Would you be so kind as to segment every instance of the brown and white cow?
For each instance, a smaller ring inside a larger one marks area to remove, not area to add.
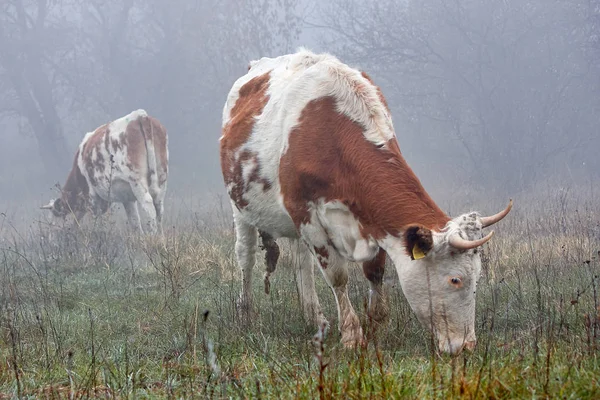
[[[79,221],[90,209],[96,216],[105,213],[112,202],[119,202],[123,204],[130,225],[141,232],[142,226],[138,210],[138,202],[150,218],[149,228],[152,233],[162,229],[163,204],[167,186],[168,164],[168,136],[165,128],[158,120],[140,109],[114,121],[99,127],[94,131],[87,133],[79,146],[74,159],[72,168],[61,191],[61,197],[40,208],[51,210],[55,217],[65,217],[72,213]]]
[[[387,104],[380,90],[367,75],[342,63],[335,57],[300,49],[297,53],[250,62],[249,71],[234,83],[224,107],[220,152],[222,172],[232,202],[236,233],[235,252],[244,276],[239,306],[246,311],[252,308],[251,282],[259,231],[267,248],[267,279],[275,264],[268,256],[273,254],[273,239],[288,238],[299,243],[296,257],[307,260],[298,269],[299,288],[305,315],[319,324],[325,322],[314,287],[313,260],[317,262],[336,298],[342,342],[349,347],[363,342],[361,325],[347,296],[347,261],[360,262],[371,286],[369,312],[375,322],[384,321],[388,312],[382,285],[386,252],[394,263],[406,298],[422,324],[434,332],[441,351],[455,354],[475,346],[475,291],[481,268],[479,247],[490,239],[493,232],[483,237],[482,229],[500,220],[510,211],[512,201],[505,210],[491,217],[482,217],[474,211],[451,219],[432,200],[401,154]]]

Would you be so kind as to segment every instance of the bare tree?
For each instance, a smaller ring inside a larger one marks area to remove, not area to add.
[[[417,3],[383,0],[378,2],[334,1],[325,6],[322,27],[334,33],[324,44],[347,59],[369,69],[386,91],[395,109],[398,133],[406,136],[405,126],[412,126],[413,136],[409,142],[428,149],[442,165],[449,161],[456,166],[463,160],[459,173],[487,186],[513,190],[523,188],[556,172],[598,140],[594,127],[598,122],[589,88],[590,70],[581,50],[585,34],[579,27],[584,3],[563,0],[519,2],[515,1],[425,0]]]
[[[13,116],[25,118],[35,133],[47,172],[55,180],[63,177],[72,161],[72,152],[67,150],[67,143],[78,143],[85,132],[138,108],[144,108],[161,119],[171,133],[170,146],[174,171],[181,167],[194,171],[216,170],[218,166],[218,142],[221,112],[226,93],[232,82],[245,72],[249,61],[264,56],[275,56],[291,49],[299,33],[301,19],[296,13],[296,0],[218,0],[198,1],[176,0],[167,2],[160,0],[10,0],[0,3],[0,117]],[[207,177],[219,183],[219,173],[201,175]],[[173,182],[184,175],[173,173]]]
[[[95,1],[81,3],[82,24],[80,29],[85,57],[93,61],[88,68],[81,68],[79,59],[65,72],[88,97],[110,117],[115,117],[130,109],[145,108],[161,118],[167,127],[178,135],[172,135],[171,150],[180,156],[173,157],[174,168],[188,160],[208,163],[200,168],[218,165],[216,148],[220,122],[220,113],[228,86],[245,71],[249,60],[268,55],[276,55],[291,48],[291,44],[298,35],[300,19],[294,14],[294,0],[267,1],[240,1],[234,0],[193,2],[178,0],[167,2],[158,0],[144,1],[125,0]]]
[[[2,3],[0,7],[0,82],[2,101],[2,112],[15,114],[26,119],[38,142],[39,153],[47,172],[52,176],[65,169],[71,162],[63,132],[62,124],[58,112],[59,105],[56,99],[59,94],[61,83],[57,78],[52,67],[53,60],[68,53],[68,25],[58,9],[55,2],[44,0],[31,1],[21,0],[11,0]]]
[[[589,29],[589,43],[591,47],[594,51],[596,57],[600,59],[600,0],[588,0],[587,17],[587,21]]]

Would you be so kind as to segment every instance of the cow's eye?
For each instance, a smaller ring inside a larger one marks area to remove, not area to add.
[[[462,285],[462,280],[458,277],[451,277],[449,280],[451,284],[457,287],[461,287]]]

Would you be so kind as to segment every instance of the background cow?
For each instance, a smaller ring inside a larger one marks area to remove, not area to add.
[[[163,204],[167,186],[168,164],[168,138],[165,128],[159,121],[140,109],[110,123],[98,127],[95,131],[87,133],[78,148],[73,162],[73,166],[61,191],[61,197],[40,208],[51,210],[55,217],[64,217],[72,212],[79,221],[89,209],[96,215],[105,213],[112,202],[119,202],[123,204],[130,225],[135,229],[142,231],[138,207],[138,202],[150,218],[149,224],[150,231],[155,232],[162,227]]]
[[[431,199],[401,154],[385,99],[367,75],[342,63],[330,54],[316,54],[302,49],[294,54],[252,61],[248,73],[235,81],[224,106],[220,152],[222,173],[232,202],[236,233],[235,252],[244,276],[239,306],[247,313],[252,307],[251,283],[259,230],[269,254],[273,238],[287,237],[300,242],[300,255],[305,254],[316,260],[336,298],[342,342],[349,347],[363,342],[361,325],[347,295],[347,261],[360,261],[371,286],[369,312],[375,322],[386,320],[387,308],[382,283],[386,252],[396,267],[404,294],[422,324],[433,331],[442,352],[459,353],[464,347],[473,348],[476,342],[474,327],[476,283],[482,270],[478,248],[490,239],[493,232],[482,238],[482,229],[502,219],[510,210],[512,203],[502,212],[491,217],[482,217],[474,211],[451,219]],[[304,262],[299,272],[300,291],[305,314],[318,323],[325,322],[314,287],[313,262]],[[268,264],[266,280],[274,265],[272,259]]]

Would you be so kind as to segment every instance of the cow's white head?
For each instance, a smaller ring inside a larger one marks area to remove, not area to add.
[[[476,287],[481,273],[481,251],[479,247],[489,240],[493,235],[493,231],[484,237],[482,229],[499,221],[507,215],[512,207],[512,199],[506,209],[499,213],[490,217],[482,217],[476,212],[461,215],[451,220],[442,231],[438,232],[414,225],[406,228],[403,237],[405,250],[409,253],[412,260],[408,260],[405,254],[390,254],[396,267],[403,291],[409,303],[422,325],[434,333],[440,351],[452,354],[458,354],[465,348],[471,351],[476,345],[475,322]]]

